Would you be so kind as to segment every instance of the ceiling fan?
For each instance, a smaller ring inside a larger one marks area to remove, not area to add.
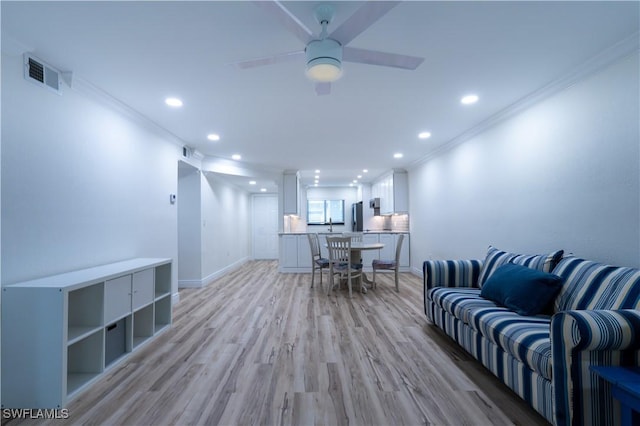
[[[317,95],[328,95],[331,90],[331,82],[337,80],[342,75],[342,61],[352,62],[414,70],[423,62],[424,58],[345,46],[399,3],[399,1],[367,1],[350,17],[337,28],[329,34],[327,28],[334,15],[334,8],[329,4],[321,3],[315,9],[315,17],[323,30],[316,36],[278,0],[273,1],[255,1],[254,3],[276,18],[279,22],[305,45],[305,50],[282,53],[271,56],[238,62],[233,65],[244,69],[285,62],[305,58],[307,76],[316,82],[315,87]]]

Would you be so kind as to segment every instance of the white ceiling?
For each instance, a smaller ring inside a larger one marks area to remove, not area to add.
[[[328,96],[316,96],[312,83],[304,76],[304,62],[291,62],[240,71],[229,63],[303,49],[301,42],[253,2],[2,2],[2,43],[5,54],[10,44],[23,46],[37,57],[101,89],[154,122],[206,156],[225,158],[240,152],[244,168],[255,170],[254,176],[270,176],[283,170],[301,170],[304,185],[309,183],[315,169],[320,169],[320,185],[345,185],[368,168],[361,181],[367,182],[392,168],[406,168],[483,122],[575,69],[605,49],[637,33],[639,25],[639,2],[456,2],[410,1],[401,3],[353,40],[349,46],[424,57],[425,61],[414,71],[344,62],[344,74]],[[307,27],[318,33],[320,28],[312,16],[316,1],[283,2]],[[329,30],[336,27],[364,3],[336,1],[336,17]],[[474,106],[462,106],[458,100],[467,93],[477,93],[481,100]],[[185,102],[181,109],[171,109],[163,103],[166,96],[177,96]],[[219,142],[208,142],[206,134],[214,132],[222,136]],[[426,141],[416,138],[420,131],[431,131],[432,137]],[[393,159],[394,152],[403,152],[403,159]],[[274,183],[261,181],[254,188]]]

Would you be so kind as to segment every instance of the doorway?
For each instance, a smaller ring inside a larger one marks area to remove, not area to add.
[[[199,170],[185,162],[178,160],[178,192],[177,196],[178,218],[178,287],[201,287],[201,234],[200,230],[201,214],[201,202],[200,198],[201,188],[201,179]]]
[[[252,235],[253,259],[278,259],[278,196],[274,194],[256,194],[252,196],[252,226],[253,230]]]

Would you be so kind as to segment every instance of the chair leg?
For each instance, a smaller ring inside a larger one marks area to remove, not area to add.
[[[372,289],[376,290],[375,289],[377,284],[376,281],[376,268],[373,268],[372,283]]]
[[[352,296],[352,279],[350,274],[348,278],[349,297],[351,300]]]
[[[399,292],[399,270],[396,266],[395,273],[395,284],[396,292]]]
[[[315,268],[316,270],[315,266],[312,266],[312,273],[311,288],[315,287],[314,286]]]

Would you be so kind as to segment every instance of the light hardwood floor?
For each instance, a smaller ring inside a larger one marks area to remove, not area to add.
[[[70,417],[64,424],[162,425],[166,424],[249,425],[547,425],[546,421],[436,328],[428,323],[423,312],[422,282],[419,277],[404,273],[400,274],[400,294],[394,291],[393,274],[378,274],[378,288],[366,294],[355,293],[349,300],[346,286],[328,296],[317,285],[310,289],[311,274],[279,274],[276,261],[253,261],[202,289],[180,290],[180,303],[175,306],[173,327],[112,370],[68,405]]]

